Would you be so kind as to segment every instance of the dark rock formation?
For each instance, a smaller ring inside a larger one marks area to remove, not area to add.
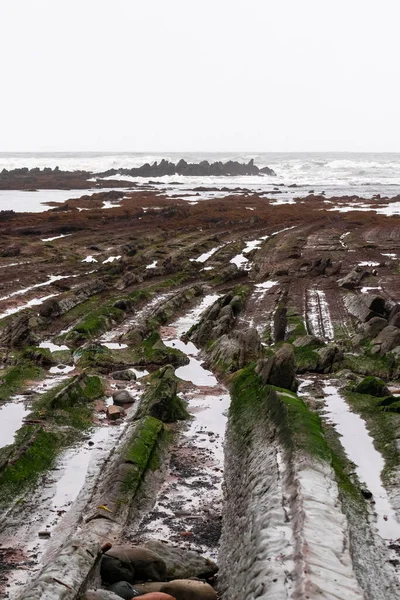
[[[203,315],[199,323],[192,328],[189,332],[190,339],[198,346],[203,346],[213,340],[216,340],[231,330],[236,321],[237,316],[242,308],[243,302],[241,297],[229,293],[218,299]]]
[[[114,404],[115,404],[119,406],[126,404],[135,402],[134,401],[134,399],[132,395],[126,390],[119,390],[115,392],[112,394]]]
[[[343,278],[338,280],[338,285],[346,289],[353,289],[359,286],[363,278],[371,274],[370,272],[365,270],[361,267],[357,266]]]
[[[105,557],[117,559],[127,570],[133,572],[133,578],[137,581],[161,581],[165,580],[167,571],[165,563],[159,555],[144,547],[140,546],[135,547],[125,546],[114,546],[103,555],[102,563]]]
[[[286,305],[282,306],[279,306],[275,312],[273,322],[273,337],[275,342],[279,342],[284,341],[286,333],[287,323],[287,309]]]
[[[117,371],[111,374],[111,376],[114,380],[123,381],[131,381],[136,380],[136,376],[134,372],[128,369],[125,370]]]
[[[217,370],[220,369],[227,373],[236,371],[242,368],[251,362],[258,360],[261,356],[262,348],[261,341],[258,332],[254,327],[249,329],[236,331],[231,335],[226,334],[219,338],[212,349],[211,354],[211,360]]]
[[[139,415],[146,414],[167,423],[185,419],[189,416],[182,399],[177,396],[177,378],[175,375],[174,369],[171,365],[167,365],[155,373],[151,379],[151,386],[143,397]]]
[[[35,345],[35,339],[31,332],[28,314],[22,314],[16,318],[7,325],[1,338],[1,343],[11,348],[19,348],[25,346],[30,346]]]
[[[343,358],[343,354],[341,350],[335,345],[330,345],[319,349],[315,352],[318,356],[318,361],[316,369],[316,372],[325,374],[330,373],[334,370],[334,366],[339,363]]]
[[[293,347],[289,344],[284,344],[276,353],[274,356],[262,360],[257,363],[256,372],[261,378],[264,384],[268,384],[287,389],[295,392],[297,388],[297,383],[295,377],[295,361]]]
[[[120,581],[108,587],[109,591],[114,593],[119,597],[125,600],[131,600],[140,594],[133,588],[131,584],[126,581]]]
[[[246,164],[235,161],[228,161],[225,163],[218,161],[210,164],[207,160],[196,163],[187,163],[183,158],[176,164],[164,159],[159,162],[161,163],[156,162],[151,165],[147,163],[138,168],[126,169],[111,169],[101,173],[96,174],[97,177],[107,177],[115,175],[123,175],[147,177],[160,177],[168,175],[201,176],[227,176],[250,175],[264,175],[275,176],[276,174],[273,170],[268,167],[258,168],[254,163],[253,159]]]
[[[165,562],[167,571],[166,575],[167,579],[188,579],[193,578],[208,579],[214,576],[218,570],[218,566],[208,558],[203,557],[197,552],[187,550],[168,544],[153,540],[145,542],[144,546],[156,554]]]
[[[382,317],[377,316],[373,317],[362,326],[361,330],[362,332],[361,337],[364,337],[370,339],[374,338],[388,325],[388,321]]]
[[[350,314],[363,323],[365,323],[374,317],[383,316],[383,312],[379,313],[376,309],[384,311],[385,303],[384,299],[383,299],[378,296],[371,296],[367,294],[356,295],[354,294],[345,295],[344,302],[346,308]]]
[[[105,554],[102,558],[100,568],[100,573],[103,583],[108,584],[113,584],[121,581],[125,581],[133,584],[135,580],[135,572],[130,562],[121,560],[117,557],[113,556],[108,556]]]
[[[363,379],[354,389],[355,393],[366,394],[371,395],[377,397],[385,397],[391,395],[385,383],[380,379],[376,377],[372,376],[368,376]]]
[[[398,346],[400,346],[400,329],[394,326],[390,325],[385,327],[372,342],[372,352],[375,353],[384,354],[394,349]]]

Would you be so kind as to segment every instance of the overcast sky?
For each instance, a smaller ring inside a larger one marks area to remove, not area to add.
[[[341,151],[400,151],[399,0],[106,0],[0,0],[0,151],[107,150],[120,151]]]

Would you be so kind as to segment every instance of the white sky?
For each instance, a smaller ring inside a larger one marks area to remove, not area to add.
[[[351,151],[400,151],[399,0],[131,0],[0,0],[0,151],[104,150],[125,151]]]

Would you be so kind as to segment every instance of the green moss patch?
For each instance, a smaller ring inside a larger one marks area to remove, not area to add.
[[[240,435],[241,443],[250,444],[255,426],[264,421],[272,421],[279,436],[281,442],[289,452],[300,452],[330,463],[335,473],[340,490],[350,499],[357,501],[357,506],[363,508],[363,500],[359,489],[351,480],[348,473],[354,469],[346,457],[337,435],[333,428],[325,427],[319,416],[311,410],[307,406],[296,394],[283,389],[263,385],[260,378],[254,373],[254,368],[250,366],[237,373],[233,378],[231,387],[232,399],[230,411],[231,424],[236,431]]]
[[[125,477],[122,484],[121,489],[123,496],[119,501],[131,501],[136,493],[145,474],[148,468],[154,469],[158,467],[157,453],[158,445],[165,433],[165,429],[163,423],[154,417],[146,416],[139,423],[133,434],[128,448],[125,455],[125,462],[130,464],[134,467]]]
[[[320,359],[319,355],[314,348],[309,346],[303,347],[298,347],[294,346],[294,352],[296,367],[296,371],[299,373],[304,373],[308,371],[313,372],[317,370],[318,364]]]
[[[34,440],[32,444],[16,460],[14,464],[7,463],[4,454],[0,458],[1,463],[0,467],[0,506],[12,503],[22,491],[36,483],[40,475],[51,467],[58,453],[66,441],[62,434],[46,431],[40,428],[29,426],[25,426],[18,432],[17,436],[16,445],[19,447]]]
[[[368,348],[366,348],[365,352],[359,355],[349,354],[345,354],[344,360],[341,366],[342,368],[351,370],[353,372],[361,375],[378,377],[386,380],[390,380],[398,367],[399,362],[394,355],[389,353],[383,356],[370,353]]]
[[[361,394],[366,394],[371,395],[377,397],[384,397],[388,395],[388,390],[386,386],[385,382],[378,378],[373,376],[367,376],[355,387],[354,392]]]
[[[296,312],[292,309],[289,309],[287,315],[288,342],[292,343],[296,338],[307,335],[307,331],[302,317]]]
[[[138,347],[134,349],[133,358],[134,365],[143,366],[156,365],[160,366],[170,364],[177,366],[185,365],[189,363],[189,359],[184,353],[177,349],[167,347],[162,341],[158,333],[154,332],[144,340]]]
[[[169,423],[189,418],[189,414],[186,409],[186,404],[182,399],[177,396],[177,387],[178,379],[175,375],[173,367],[169,365],[160,369],[150,376],[149,381],[150,384],[142,399],[140,415],[148,414],[164,422]]]
[[[239,372],[232,380],[232,400],[230,412],[233,425],[251,434],[252,427],[257,420],[268,418],[272,420],[277,428],[282,442],[285,446],[293,450],[297,449],[324,460],[331,461],[331,454],[323,434],[320,417],[307,408],[304,402],[293,393],[270,386],[263,385],[261,380],[255,373],[252,365]]]
[[[33,406],[33,410],[27,418],[30,423],[22,426],[16,434],[13,444],[0,449],[0,505],[10,503],[21,493],[32,485],[38,480],[39,476],[50,468],[59,452],[80,437],[82,431],[88,429],[92,424],[92,409],[90,405],[92,400],[103,395],[104,391],[101,381],[98,377],[91,377],[85,374],[73,378],[37,398]]]
[[[65,340],[69,341],[75,345],[80,345],[85,341],[94,337],[100,335],[109,329],[115,324],[120,322],[124,319],[125,313],[123,310],[110,306],[105,306],[89,313],[66,335]]]
[[[25,382],[29,380],[38,380],[43,378],[44,374],[43,370],[37,365],[27,361],[21,361],[19,364],[10,368],[0,376],[1,377],[0,390],[0,401],[8,400],[12,395],[17,393],[22,389]]]

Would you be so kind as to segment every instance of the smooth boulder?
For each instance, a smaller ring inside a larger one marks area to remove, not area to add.
[[[362,331],[363,337],[370,339],[374,338],[388,325],[388,321],[383,317],[375,316],[365,323],[364,323],[362,327]]]
[[[198,580],[179,579],[181,580],[174,580],[165,584],[160,591],[169,594],[177,600],[217,600],[217,594],[211,585]]]
[[[100,567],[100,575],[103,583],[111,585],[120,581],[126,581],[131,584],[135,582],[135,571],[132,565],[129,561],[125,561],[113,556],[108,556],[107,553],[102,556]]]
[[[390,395],[390,392],[385,383],[380,379],[376,377],[372,376],[366,376],[354,389],[355,393],[366,394],[371,395],[377,397],[385,397]]]
[[[84,593],[80,598],[80,600],[120,600],[121,596],[117,595],[111,591],[102,589],[95,590],[89,590]]]
[[[167,571],[166,564],[159,555],[142,546],[133,547],[122,545],[120,546],[114,546],[106,552],[105,557],[117,559],[121,563],[134,571],[134,581],[161,581],[165,580]]]
[[[114,380],[121,381],[134,381],[136,380],[136,376],[134,372],[129,369],[125,370],[117,371],[111,374],[111,376]]]
[[[112,396],[114,404],[120,406],[126,404],[133,403],[135,400],[133,396],[126,390],[120,390],[113,393]]]
[[[215,575],[218,570],[217,564],[197,552],[187,550],[161,542],[152,540],[145,543],[145,547],[154,552],[163,559],[166,565],[167,573],[166,577],[169,579],[187,579],[196,577],[202,579],[207,579]]]
[[[129,582],[125,581],[119,581],[109,586],[108,590],[112,592],[122,599],[126,600],[130,600],[140,595],[140,592],[133,587]]]
[[[142,600],[176,600],[174,597],[169,594],[168,594],[161,592],[152,592],[141,595]]]
[[[125,412],[123,408],[119,406],[113,405],[111,405],[107,407],[107,412],[106,410],[107,418],[110,420],[116,420],[124,416]]]

